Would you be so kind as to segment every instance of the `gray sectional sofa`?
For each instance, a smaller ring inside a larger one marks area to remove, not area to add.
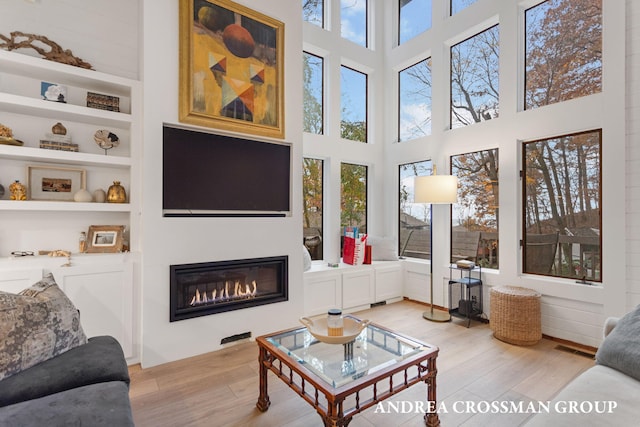
[[[610,426],[614,427],[640,425],[640,409],[638,398],[640,394],[640,305],[620,319],[608,318],[604,327],[605,338],[596,355],[596,365],[581,374],[565,387],[550,403],[549,410],[537,414],[526,423],[526,427],[539,427]]]
[[[73,426],[134,426],[129,397],[129,374],[123,351],[117,340],[109,336],[97,336],[89,339],[87,343],[74,348],[13,375],[0,381],[0,426],[42,427]]]

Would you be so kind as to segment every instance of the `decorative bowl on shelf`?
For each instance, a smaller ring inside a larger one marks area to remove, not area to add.
[[[345,317],[343,320],[344,325],[343,330],[343,335],[339,336],[329,336],[328,334],[327,319],[322,317],[314,319],[303,317],[299,319],[302,324],[306,326],[309,333],[319,341],[330,344],[345,344],[354,340],[366,327],[371,322],[368,320],[357,321],[359,320],[349,317]]]

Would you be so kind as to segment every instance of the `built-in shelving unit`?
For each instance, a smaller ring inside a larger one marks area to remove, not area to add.
[[[58,284],[82,313],[82,325],[87,335],[110,335],[119,340],[130,363],[137,361],[137,332],[133,307],[138,295],[134,264],[139,262],[139,231],[141,132],[140,128],[141,88],[140,82],[8,51],[0,50],[0,123],[12,129],[14,138],[24,142],[24,146],[0,144],[0,182],[6,193],[0,197],[0,291],[16,292],[29,286],[49,272],[53,273]],[[98,189],[107,190],[116,179],[126,188],[128,203],[90,203],[55,200],[10,200],[9,185],[17,179],[27,186],[29,166],[82,170],[86,176],[86,189],[92,192]],[[124,225],[131,253],[78,254],[78,236],[91,225]],[[78,152],[52,150],[40,148],[40,142],[58,121],[62,123],[78,148]],[[87,92],[119,97],[119,112],[86,107]],[[67,86],[66,103],[48,101],[41,98],[41,81]],[[94,142],[94,133],[103,128],[119,136],[120,144],[106,152]],[[71,258],[38,255],[38,250],[70,250]],[[36,256],[10,257],[12,251],[33,251]]]
[[[23,146],[0,144],[0,183],[6,192],[0,199],[0,219],[13,219],[18,212],[30,212],[34,229],[43,228],[42,215],[46,216],[46,222],[49,227],[54,227],[65,218],[65,213],[81,212],[83,220],[78,222],[79,230],[69,230],[70,239],[76,239],[77,233],[85,228],[87,223],[109,223],[126,225],[129,234],[132,248],[136,249],[137,229],[134,213],[138,211],[139,201],[138,161],[141,142],[139,124],[141,100],[140,95],[140,82],[55,62],[19,53],[0,50],[0,123],[12,129],[14,138],[24,142]],[[106,191],[113,181],[120,181],[127,191],[129,202],[121,204],[101,203],[79,203],[71,201],[39,200],[9,201],[9,185],[16,180],[26,185],[35,185],[28,181],[27,166],[45,166],[80,169],[86,172],[86,189],[92,192],[99,188]],[[79,146],[79,152],[40,149],[40,142],[57,122],[64,125],[73,142]],[[28,232],[31,226],[18,218],[19,226],[13,228],[9,222],[0,239],[0,257],[19,247],[21,233]],[[119,97],[119,112],[86,107],[87,92],[91,92]],[[67,88],[66,102],[53,102],[41,99],[41,82],[63,85]],[[118,135],[121,144],[106,152],[94,142],[93,136],[98,129],[105,129]]]

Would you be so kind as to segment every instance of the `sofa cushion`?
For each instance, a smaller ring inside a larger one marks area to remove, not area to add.
[[[0,292],[0,352],[0,380],[5,378],[85,343],[87,340],[80,324],[80,316],[73,304],[59,288],[51,273],[31,287],[17,294]]]
[[[596,361],[598,364],[608,366],[634,378],[640,381],[640,305],[620,319],[615,327],[605,339],[599,348],[596,354]]]
[[[127,385],[129,384],[129,377],[127,365],[121,346],[115,338],[108,336],[91,337],[87,344],[77,347],[55,357],[38,364],[17,374],[0,381],[0,407],[9,405],[23,401],[42,397],[54,393],[90,384],[112,381],[121,381]]]
[[[37,427],[89,426],[94,427],[134,426],[127,385],[121,380],[85,386],[0,408],[0,424],[8,426]]]
[[[397,241],[391,237],[384,237],[368,235],[366,243],[367,245],[371,246],[371,255],[372,261],[393,261],[399,259],[397,249]]]
[[[596,365],[581,374],[560,391],[551,402],[548,413],[542,410],[525,423],[525,427],[551,427],[600,426],[627,426],[638,425],[637,397],[640,392],[640,382],[613,369],[605,366]],[[578,406],[572,409],[572,405]]]

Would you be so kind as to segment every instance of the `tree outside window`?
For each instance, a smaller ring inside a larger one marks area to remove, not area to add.
[[[431,58],[428,58],[399,72],[399,118],[398,141],[405,141],[431,134],[431,111],[432,106],[431,99]]]
[[[526,11],[525,109],[530,109],[600,92],[602,87],[602,0],[548,0]]]
[[[498,73],[499,69],[499,29],[497,25],[456,45],[451,48],[451,106],[450,110],[451,114],[450,125],[452,129],[463,127],[471,124],[493,119],[498,117],[499,109]]]
[[[316,134],[323,134],[323,58],[317,56],[306,52],[303,52],[303,108],[304,112],[303,119],[303,131]]]
[[[368,170],[367,166],[347,163],[341,163],[341,227],[350,226],[354,226],[358,227],[360,233],[367,233],[367,176]]]
[[[302,0],[302,7],[303,21],[309,22],[322,28],[324,28],[324,0]]]
[[[304,245],[309,250],[312,260],[319,260],[323,259],[323,207],[324,161],[320,159],[308,158],[303,158],[303,233]]]
[[[432,0],[399,0],[399,45],[426,31],[431,28],[432,16]]]
[[[498,228],[499,208],[498,149],[492,149],[457,155],[451,157],[451,173],[458,177],[458,202],[452,206],[452,218],[451,261],[455,263],[456,259],[466,258],[485,268],[499,268]],[[469,251],[473,246],[468,242],[475,242],[476,251]]]
[[[428,160],[399,165],[399,248],[398,252],[400,256],[424,259],[431,259],[430,225],[431,205],[423,203],[414,203],[414,181],[416,177],[422,176],[431,175],[432,171],[432,162]]]
[[[341,138],[359,142],[367,142],[367,75],[352,69],[341,65]]]
[[[601,160],[601,148],[602,134],[601,129],[524,143],[523,210],[523,257],[523,272],[589,281],[601,281]]]
[[[363,47],[367,47],[367,12],[368,0],[340,0],[341,10],[341,35],[342,37]]]

